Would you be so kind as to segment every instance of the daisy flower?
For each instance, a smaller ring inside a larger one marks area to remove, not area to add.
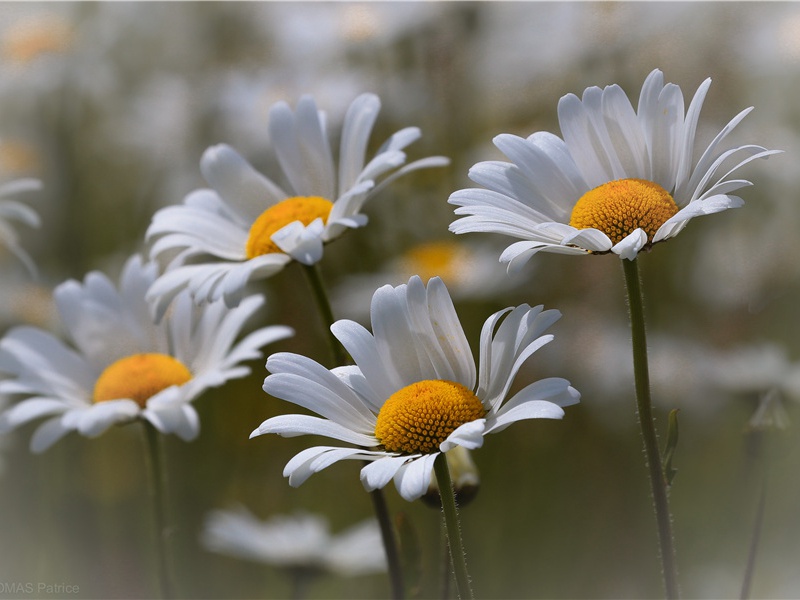
[[[291,329],[281,326],[263,327],[234,344],[246,321],[263,305],[263,297],[251,296],[234,312],[220,304],[197,308],[186,294],[176,299],[170,313],[160,325],[153,324],[144,293],[157,276],[157,264],[144,262],[138,255],[130,258],[122,271],[118,290],[102,272],[90,272],[82,283],[70,279],[54,290],[56,307],[73,346],[38,328],[26,326],[14,328],[0,341],[0,370],[9,376],[0,381],[0,394],[21,394],[27,397],[0,415],[0,432],[7,432],[40,417],[51,417],[35,430],[30,450],[41,453],[73,429],[90,438],[99,435],[112,425],[144,418],[163,433],[174,433],[188,442],[199,434],[198,415],[190,403],[208,389],[248,374],[251,370],[241,362],[261,357],[260,347],[293,334]]]
[[[36,272],[35,266],[31,258],[21,247],[18,242],[18,235],[10,222],[16,221],[32,227],[37,227],[41,224],[38,215],[33,209],[15,200],[11,200],[6,198],[25,192],[41,190],[42,186],[38,180],[25,178],[11,181],[0,186],[0,245],[4,246],[22,262],[31,274]]]
[[[362,94],[351,103],[344,120],[337,173],[325,127],[325,114],[319,111],[312,97],[302,96],[294,113],[285,102],[278,102],[270,109],[268,130],[281,168],[289,185],[288,192],[259,173],[231,147],[223,144],[208,148],[201,160],[201,172],[212,189],[202,189],[189,194],[182,205],[163,208],[156,213],[146,235],[153,243],[150,254],[154,257],[171,257],[166,272],[147,294],[157,303],[157,312],[161,315],[173,296],[187,287],[198,303],[223,298],[230,308],[239,304],[248,281],[270,277],[294,259],[309,266],[322,259],[324,244],[338,238],[345,230],[364,226],[368,219],[361,211],[366,201],[398,177],[420,168],[447,165],[448,159],[441,157],[431,157],[407,164],[404,149],[422,135],[417,127],[406,128],[392,135],[367,163],[365,150],[380,107],[380,99],[373,94]]]
[[[207,515],[200,541],[208,550],[222,554],[272,565],[279,568],[302,570],[310,573],[321,572],[350,576],[386,571],[387,565],[379,528],[374,518],[364,521],[332,536],[327,520],[323,516],[301,513],[291,515],[276,515],[265,521],[261,521],[245,508],[239,507],[233,510],[221,510],[213,511]]]
[[[707,78],[698,89],[684,115],[684,98],[678,85],[664,84],[661,70],[653,70],[644,82],[636,111],[619,85],[586,88],[581,99],[570,93],[560,99],[558,117],[563,139],[548,132],[537,132],[526,138],[504,133],[494,138],[494,145],[513,162],[491,161],[476,163],[469,171],[470,180],[488,189],[466,189],[454,192],[448,200],[462,217],[449,226],[454,233],[495,232],[521,239],[507,247],[501,256],[511,272],[519,268],[536,252],[545,251],[568,254],[614,253],[632,261],[639,252],[677,235],[692,218],[744,205],[742,199],[730,193],[751,183],[742,179],[729,179],[733,172],[754,159],[777,153],[755,145],[728,146],[724,141],[752,108],[742,111],[728,123],[701,153],[696,152],[696,133],[700,111],[711,82]],[[731,169],[722,169],[730,160],[735,163]]]
[[[357,364],[329,370],[307,357],[282,352],[270,356],[266,365],[271,374],[264,381],[265,392],[318,413],[322,418],[306,415],[284,415],[267,419],[250,437],[271,433],[289,437],[313,433],[353,444],[358,448],[321,446],[305,449],[288,462],[283,472],[293,487],[301,484],[311,475],[344,458],[370,461],[361,471],[361,481],[368,492],[383,487],[393,478],[400,494],[409,501],[420,497],[428,490],[435,457],[458,446],[474,450],[482,445],[484,435],[501,431],[515,421],[534,418],[562,418],[564,406],[578,402],[579,393],[561,378],[543,379],[524,388],[506,401],[513,380],[525,360],[554,337],[542,333],[561,316],[558,311],[524,305],[499,311],[486,320],[481,334],[479,371],[444,282],[434,277],[427,286],[415,275],[406,285],[381,287],[373,296],[371,311],[372,334],[354,321],[339,320],[330,329]]]

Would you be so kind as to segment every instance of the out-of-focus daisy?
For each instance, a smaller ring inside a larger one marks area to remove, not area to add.
[[[470,243],[450,239],[426,242],[412,246],[400,255],[392,259],[385,269],[375,273],[348,276],[333,293],[332,301],[335,311],[341,316],[356,319],[368,314],[371,295],[376,288],[384,284],[401,285],[416,273],[424,282],[435,276],[442,278],[454,300],[490,298],[512,288],[516,282],[508,277],[497,261],[495,251],[487,245]]]
[[[511,134],[498,134],[493,143],[513,162],[491,161],[476,163],[469,172],[470,179],[488,189],[464,189],[451,194],[449,202],[457,206],[454,213],[465,216],[453,222],[449,228],[455,233],[482,232],[502,233],[523,240],[512,244],[500,255],[511,271],[519,268],[536,252],[545,251],[569,254],[614,253],[625,259],[634,259],[639,252],[677,235],[692,218],[742,206],[742,199],[730,193],[751,183],[742,179],[729,179],[733,172],[753,159],[777,153],[755,145],[729,146],[723,142],[751,109],[742,111],[728,123],[698,157],[695,138],[700,111],[711,81],[703,81],[684,115],[684,98],[678,85],[664,84],[661,70],[653,70],[644,83],[636,111],[619,85],[586,88],[581,99],[570,93],[561,98],[557,109],[563,139],[546,132],[537,132],[525,139]]]
[[[250,369],[241,362],[261,357],[260,347],[293,334],[289,328],[280,326],[264,327],[234,343],[246,322],[264,303],[259,295],[247,299],[237,311],[230,311],[220,304],[197,308],[186,295],[177,298],[168,317],[157,327],[151,319],[144,293],[157,276],[157,266],[134,255],[128,260],[121,275],[118,289],[100,272],[89,273],[82,284],[71,279],[57,287],[54,293],[56,307],[73,346],[38,328],[23,326],[12,329],[0,342],[0,370],[10,376],[0,382],[0,393],[21,394],[27,397],[0,415],[0,432],[6,432],[37,418],[51,417],[36,429],[31,441],[31,451],[42,452],[73,429],[90,438],[100,434],[113,424],[145,419],[163,433],[173,433],[188,441],[199,434],[198,416],[191,402],[206,390],[250,373]]]
[[[310,574],[324,572],[338,575],[353,576],[386,571],[387,565],[379,528],[375,520],[366,520],[335,535],[330,534],[328,521],[323,516],[304,513],[274,516],[264,522],[242,507],[231,510],[216,510],[207,515],[201,537],[202,545],[209,550],[238,558],[256,561],[287,570],[299,570]]]
[[[330,328],[357,364],[329,370],[307,357],[281,352],[268,358],[265,392],[316,412],[324,418],[305,415],[283,415],[266,420],[250,437],[271,433],[289,437],[312,433],[354,444],[357,448],[323,446],[306,449],[290,460],[283,471],[292,486],[300,485],[311,475],[342,459],[357,459],[371,462],[361,470],[361,481],[368,491],[384,487],[393,478],[400,494],[409,501],[420,497],[428,490],[435,457],[459,445],[471,450],[481,446],[485,434],[498,432],[518,420],[536,418],[562,419],[564,406],[576,403],[580,394],[563,379],[550,377],[527,386],[507,400],[509,390],[522,363],[554,336],[542,333],[561,316],[558,311],[524,305],[499,311],[486,320],[481,335],[479,372],[445,284],[437,277],[426,286],[417,275],[400,287],[384,286],[374,293],[371,312],[372,334],[354,321],[339,320]]]
[[[405,148],[421,136],[417,127],[406,128],[392,135],[367,163],[366,152],[369,137],[380,107],[380,99],[373,94],[362,94],[351,103],[344,120],[337,171],[326,133],[324,113],[319,111],[312,97],[302,96],[294,113],[284,101],[274,104],[269,113],[269,132],[282,170],[290,186],[289,193],[259,173],[232,148],[224,144],[209,148],[201,159],[201,172],[213,189],[202,189],[189,194],[182,205],[164,208],[156,213],[147,232],[153,257],[171,257],[166,273],[159,278],[147,295],[157,302],[158,313],[163,312],[173,297],[187,287],[198,302],[223,298],[231,308],[241,302],[247,281],[269,277],[293,260],[309,265],[317,263],[323,256],[323,244],[335,239],[348,229],[364,226],[368,219],[361,211],[364,203],[394,179],[416,169],[448,164],[444,157],[430,157],[406,165]]]
[[[800,400],[800,363],[790,361],[785,347],[772,343],[763,343],[744,346],[719,354],[711,360],[708,378],[719,387],[729,392],[749,394],[761,394],[773,389],[795,400]]]
[[[31,273],[36,271],[35,266],[30,256],[22,248],[19,243],[19,236],[11,223],[18,222],[31,227],[37,227],[41,224],[38,214],[30,207],[16,200],[12,200],[7,198],[21,193],[40,190],[42,186],[40,181],[32,179],[19,179],[0,185],[0,243],[17,257]]]

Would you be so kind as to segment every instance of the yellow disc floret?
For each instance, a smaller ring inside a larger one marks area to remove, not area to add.
[[[172,385],[182,385],[192,378],[190,371],[177,359],[168,355],[157,353],[143,353],[129,356],[118,360],[107,367],[98,378],[94,388],[93,399],[94,403],[118,399],[133,399],[143,408],[150,397]]]
[[[615,245],[638,228],[645,230],[649,244],[662,224],[677,213],[678,207],[669,193],[655,182],[637,179],[622,179],[603,184],[585,193],[574,206],[569,224],[578,229],[594,228],[604,232]]]
[[[438,451],[440,445],[455,429],[464,424],[484,417],[486,412],[481,402],[471,390],[458,383],[441,380],[425,380],[406,386],[393,394],[386,400],[377,417],[375,436],[387,451],[412,454],[421,453],[426,454]]]
[[[251,227],[246,246],[246,254],[249,259],[266,254],[283,252],[270,238],[274,233],[292,222],[299,221],[306,226],[318,218],[322,218],[323,222],[327,222],[333,203],[324,198],[316,196],[298,196],[286,199],[272,206],[263,212],[256,220]]]

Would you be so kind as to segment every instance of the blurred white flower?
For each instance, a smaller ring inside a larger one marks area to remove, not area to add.
[[[373,94],[363,94],[353,101],[344,120],[338,168],[330,151],[324,113],[318,111],[313,97],[302,96],[295,111],[281,101],[270,109],[269,131],[282,169],[291,186],[292,193],[288,193],[259,173],[230,146],[220,145],[208,148],[201,161],[201,171],[213,189],[198,190],[187,196],[183,205],[168,207],[157,211],[147,232],[147,238],[152,241],[152,257],[170,257],[166,273],[159,278],[148,293],[160,316],[175,295],[187,288],[198,303],[222,298],[232,308],[240,303],[248,281],[270,277],[294,259],[309,266],[322,258],[324,244],[337,238],[348,229],[364,226],[368,219],[361,211],[366,201],[396,178],[416,169],[448,164],[444,157],[431,157],[407,164],[404,149],[422,135],[417,127],[408,127],[391,136],[370,161],[366,160],[367,144],[380,107],[380,99]],[[199,260],[199,264],[186,264],[189,259]]]
[[[0,371],[10,376],[0,381],[0,394],[17,394],[26,397],[0,415],[0,434],[42,417],[51,417],[34,431],[30,450],[41,453],[73,429],[90,438],[99,435],[112,425],[142,418],[164,433],[173,433],[188,441],[199,435],[198,416],[191,402],[208,389],[249,374],[250,369],[241,362],[261,357],[260,347],[293,334],[289,328],[280,326],[264,327],[233,343],[249,318],[263,305],[262,296],[249,297],[237,311],[230,311],[220,304],[197,308],[186,295],[177,299],[169,315],[159,326],[153,323],[144,296],[157,274],[155,263],[145,264],[138,255],[130,258],[122,271],[118,289],[102,272],[89,273],[82,284],[71,279],[57,287],[53,295],[72,347],[40,328],[22,326],[11,329],[0,341]]]
[[[334,535],[330,533],[327,520],[323,516],[301,513],[290,515],[276,515],[263,522],[242,506],[232,510],[216,510],[207,515],[201,537],[202,545],[211,551],[243,559],[255,561],[286,569],[299,569],[312,572],[320,571],[343,576],[353,576],[386,571],[387,565],[380,531],[376,521],[371,519],[362,522]]]
[[[470,188],[452,193],[448,202],[457,206],[454,213],[465,216],[453,222],[449,228],[456,233],[495,232],[523,240],[510,245],[501,256],[511,272],[520,268],[539,250],[567,254],[601,254],[611,252],[631,261],[643,250],[677,235],[692,218],[743,205],[742,199],[730,193],[751,183],[741,179],[727,179],[734,171],[754,159],[776,153],[755,145],[725,147],[721,143],[751,109],[746,109],[730,121],[695,161],[696,131],[699,116],[711,79],[703,81],[685,115],[683,94],[678,86],[664,83],[662,72],[654,69],[643,84],[637,112],[619,85],[586,88],[581,99],[571,93],[561,98],[557,108],[563,139],[546,132],[536,132],[526,139],[504,133],[494,138],[495,145],[513,162],[489,161],[473,165],[468,177],[488,189]],[[737,154],[746,156],[727,171],[726,160]]]
[[[356,364],[329,370],[311,359],[296,354],[278,353],[268,357],[264,391],[324,416],[282,415],[265,420],[250,437],[272,433],[288,437],[315,434],[351,443],[357,448],[321,446],[303,450],[288,462],[283,472],[295,488],[319,471],[343,459],[370,461],[361,471],[361,481],[368,491],[385,487],[393,478],[400,495],[411,502],[427,492],[436,456],[459,445],[471,450],[482,446],[485,434],[500,432],[516,421],[535,418],[562,419],[563,407],[577,403],[580,395],[564,378],[549,378],[532,383],[508,398],[510,388],[520,367],[534,352],[554,339],[543,332],[562,316],[558,311],[524,305],[495,312],[484,324],[480,342],[480,371],[476,371],[475,360],[444,283],[435,277],[426,285],[416,276],[397,288],[387,285],[374,292],[371,313],[373,334],[353,321],[339,320],[330,327]]]
[[[723,353],[718,353],[713,361],[709,375],[714,384],[727,391],[735,393],[761,394],[772,389],[796,401],[800,401],[800,362],[790,360],[785,348],[777,344],[769,342],[738,347]]]

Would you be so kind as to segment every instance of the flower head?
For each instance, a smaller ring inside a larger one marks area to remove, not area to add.
[[[284,415],[267,419],[250,437],[271,433],[287,436],[317,434],[353,444],[358,448],[314,447],[302,451],[287,463],[284,473],[293,487],[302,484],[310,475],[342,459],[358,459],[371,462],[361,470],[361,480],[367,490],[382,488],[393,478],[399,493],[410,501],[427,492],[435,457],[459,445],[470,450],[482,446],[484,434],[499,432],[517,420],[536,418],[561,418],[564,413],[561,407],[578,402],[579,394],[562,378],[543,379],[526,387],[507,400],[513,380],[525,360],[554,337],[542,333],[561,316],[558,311],[524,305],[499,311],[486,320],[481,335],[479,371],[445,285],[436,277],[426,285],[416,276],[398,287],[384,286],[374,293],[371,310],[372,334],[354,321],[340,320],[330,328],[357,364],[329,370],[309,358],[282,352],[268,358],[264,391],[311,410],[322,416]]]
[[[201,538],[203,544],[208,550],[240,558],[256,561],[286,569],[301,569],[309,573],[324,571],[340,575],[350,576],[386,571],[386,559],[377,522],[371,519],[359,523],[336,535],[331,535],[327,521],[322,516],[303,513],[292,515],[276,515],[266,521],[261,521],[242,506],[234,510],[219,510],[211,512],[206,518]]]
[[[634,259],[640,251],[677,235],[692,218],[741,206],[742,199],[730,193],[751,183],[746,180],[728,178],[739,168],[754,159],[777,153],[755,145],[729,146],[722,143],[751,109],[742,111],[728,123],[698,157],[695,138],[700,113],[711,79],[704,80],[684,114],[684,98],[678,85],[664,84],[662,72],[654,69],[644,83],[636,111],[619,85],[586,88],[581,99],[570,93],[561,98],[557,109],[563,139],[546,132],[537,132],[525,139],[509,134],[498,135],[493,142],[512,162],[490,161],[475,164],[469,172],[470,179],[488,189],[465,189],[453,193],[449,199],[457,215],[468,215],[453,222],[449,229],[457,234],[478,231],[502,233],[523,240],[509,245],[500,258],[511,270],[519,268],[536,252],[545,251],[569,254],[614,253],[625,259]],[[722,168],[737,156],[733,168]]]
[[[11,221],[17,221],[31,227],[37,227],[41,224],[38,214],[28,206],[15,200],[6,199],[7,197],[26,192],[40,190],[42,186],[38,180],[25,178],[8,182],[0,186],[0,245],[4,246],[18,258],[31,273],[35,273],[36,269],[32,259],[21,247],[18,242],[18,235],[12,226]]]
[[[14,328],[0,342],[0,370],[10,376],[0,381],[0,394],[21,394],[27,397],[0,415],[0,433],[41,417],[50,416],[35,432],[31,441],[32,452],[44,451],[72,429],[92,438],[114,424],[144,418],[163,433],[174,433],[186,441],[195,438],[199,431],[198,415],[190,403],[208,389],[248,374],[251,370],[241,362],[261,357],[260,347],[293,334],[286,326],[263,327],[234,344],[246,321],[264,304],[261,296],[251,296],[234,312],[220,304],[197,308],[185,294],[177,298],[168,316],[157,326],[151,319],[144,294],[157,275],[156,265],[135,256],[128,260],[122,272],[118,289],[101,272],[91,272],[82,284],[71,279],[56,288],[54,295],[59,314],[72,342],[72,347],[40,328],[25,326]]]
[[[310,96],[302,96],[294,113],[284,101],[273,105],[269,114],[269,132],[282,170],[290,186],[286,191],[259,173],[232,148],[224,144],[209,148],[201,159],[201,171],[212,189],[197,190],[185,198],[183,205],[164,208],[156,213],[147,233],[154,257],[172,256],[166,272],[156,283],[150,293],[162,313],[175,293],[187,287],[197,301],[224,299],[229,306],[235,306],[241,301],[247,281],[271,276],[293,260],[309,265],[317,263],[323,255],[323,245],[350,229],[364,226],[368,219],[361,211],[366,201],[394,179],[415,169],[448,164],[444,157],[431,157],[407,164],[404,149],[422,135],[417,127],[406,128],[391,136],[367,163],[366,146],[380,107],[380,99],[372,94],[362,94],[350,105],[344,120],[337,171],[325,129],[325,119]]]

